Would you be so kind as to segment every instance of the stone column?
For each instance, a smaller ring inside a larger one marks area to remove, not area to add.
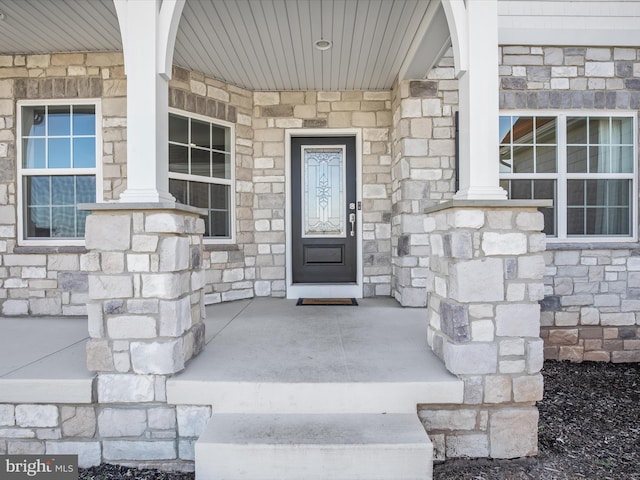
[[[453,79],[452,58],[446,57],[430,72],[427,80],[401,81],[394,89],[393,113],[394,124],[392,178],[392,293],[403,306],[422,307],[426,305],[425,287],[427,283],[429,244],[423,228],[427,217],[424,209],[452,196],[454,188],[455,130],[453,111],[457,101],[457,82]]]
[[[470,456],[490,456],[496,458],[510,458],[535,454],[537,450],[537,425],[538,413],[534,403],[542,398],[543,343],[540,337],[540,301],[544,295],[543,285],[545,237],[542,233],[543,217],[537,210],[543,204],[533,201],[493,201],[475,202],[455,200],[429,210],[427,229],[431,248],[430,263],[431,278],[428,287],[429,345],[443,361],[447,369],[465,381],[465,407],[483,412],[486,420]]]
[[[123,395],[128,381],[138,384],[153,383],[152,375],[169,375],[181,371],[189,359],[200,351],[204,344],[204,271],[201,264],[204,223],[198,216],[203,212],[192,207],[180,206],[111,203],[90,205],[92,212],[86,222],[86,247],[90,252],[84,256],[82,268],[88,272],[89,294],[88,314],[90,339],[87,345],[87,365],[89,370],[99,372],[98,391],[100,401],[110,401],[100,397],[105,385],[121,385]],[[164,400],[155,397],[151,388],[148,400]]]

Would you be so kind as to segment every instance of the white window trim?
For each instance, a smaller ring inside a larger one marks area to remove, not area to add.
[[[547,243],[559,244],[574,243],[630,243],[638,241],[638,225],[640,221],[638,217],[638,151],[638,118],[637,111],[609,110],[499,110],[499,116],[523,116],[552,117],[557,118],[557,129],[558,169],[557,173],[547,174],[500,174],[500,180],[527,179],[557,179],[557,201],[558,205],[554,205],[556,212],[556,237],[547,236]],[[566,231],[567,215],[566,194],[567,180],[584,178],[593,179],[598,177],[593,174],[567,173],[566,164],[566,117],[601,117],[605,118],[622,117],[633,117],[633,144],[634,152],[633,172],[621,174],[607,174],[605,178],[620,178],[632,180],[631,225],[631,236],[567,236]]]
[[[71,239],[67,238],[63,239],[47,238],[38,239],[26,238],[24,230],[25,208],[23,194],[23,169],[35,174],[51,175],[52,169],[25,169],[21,166],[23,162],[22,141],[22,106],[81,105],[94,105],[96,121],[96,168],[75,168],[55,169],[56,174],[65,175],[95,175],[96,181],[96,203],[103,203],[103,153],[102,130],[102,107],[101,99],[84,99],[69,98],[65,99],[43,99],[21,100],[16,103],[16,155],[17,175],[16,179],[17,187],[17,225],[16,223],[18,245],[23,246],[85,246],[85,238]]]
[[[169,108],[169,113],[210,123],[214,125],[219,125],[230,129],[230,179],[224,179],[216,177],[206,177],[168,171],[168,178],[173,179],[230,186],[230,211],[229,215],[230,227],[230,238],[203,237],[203,244],[219,245],[232,244],[236,243],[236,170],[236,145],[235,126],[233,123],[182,110],[174,108]]]

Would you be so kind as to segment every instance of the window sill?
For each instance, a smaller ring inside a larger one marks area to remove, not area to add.
[[[84,247],[86,246],[76,245],[58,246],[45,245],[41,246],[15,246],[12,253],[19,254],[70,254],[74,253],[79,254],[83,254],[89,251]]]
[[[203,246],[204,251],[238,251],[240,250],[240,246],[236,244],[210,244],[204,243]]]
[[[640,248],[640,242],[629,241],[629,242],[590,242],[551,242],[547,241],[546,249],[550,251],[557,250],[622,250],[626,249],[633,250]]]

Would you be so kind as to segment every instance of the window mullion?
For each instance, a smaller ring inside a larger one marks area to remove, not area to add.
[[[638,131],[637,116],[634,114],[633,123],[633,143],[634,147],[633,154],[634,152],[632,188],[632,203],[631,207],[632,215],[631,224],[632,234],[634,239],[638,239],[638,157],[637,153],[638,137]]]
[[[558,124],[557,169],[558,171],[556,208],[557,220],[557,238],[562,239],[567,239],[567,222],[568,218],[567,205],[567,162],[566,153],[567,135],[566,131],[567,125],[567,119],[566,115],[558,115]]]
[[[77,182],[77,177],[73,178],[74,201],[74,205],[75,205],[73,222],[74,224],[74,232],[75,236],[78,236],[77,214]]]
[[[192,167],[191,160],[192,162],[192,147],[193,143],[192,138],[192,120],[190,117],[188,120],[188,141],[189,143],[187,152],[188,156],[187,161],[187,170],[189,175],[191,175]],[[191,197],[186,197],[189,198]]]
[[[49,206],[48,204],[49,212],[49,237],[52,237],[53,233],[53,184],[52,177],[49,177]]]
[[[45,133],[44,137],[45,151],[45,168],[48,169],[49,167],[49,106],[45,104],[44,116],[45,120]]]

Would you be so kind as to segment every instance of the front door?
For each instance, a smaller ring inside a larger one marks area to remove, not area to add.
[[[292,284],[353,284],[357,282],[357,241],[356,157],[354,137],[293,137],[291,141],[292,249]]]

